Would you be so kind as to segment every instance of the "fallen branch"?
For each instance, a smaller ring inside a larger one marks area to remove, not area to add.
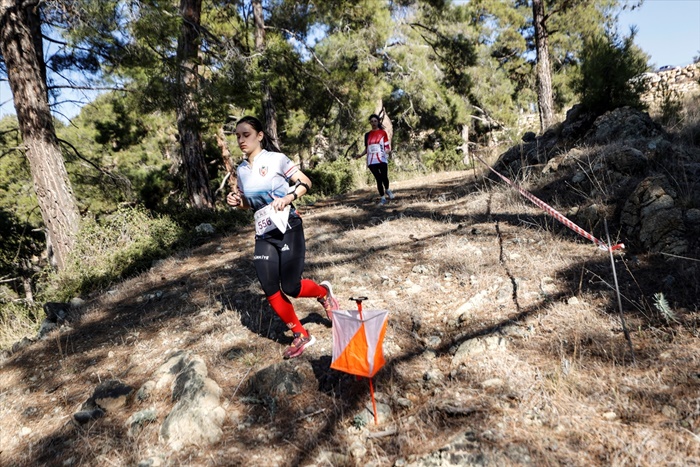
[[[321,413],[325,412],[326,409],[324,408],[325,409],[320,409],[308,414],[303,415],[294,420],[296,421],[295,422],[308,418]]]
[[[367,437],[367,439],[374,439],[381,438],[394,435],[398,433],[398,429],[396,427],[392,427],[388,429],[383,431],[374,433],[370,433]]]
[[[248,370],[235,389],[233,393],[233,396],[235,396],[241,386],[246,379],[249,373],[251,372],[252,368],[249,368]]]
[[[463,416],[470,415],[477,412],[483,410],[479,407],[459,407],[445,404],[440,406],[435,406],[435,409],[440,411],[448,415],[455,416]]]

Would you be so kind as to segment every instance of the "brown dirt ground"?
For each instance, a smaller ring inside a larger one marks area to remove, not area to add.
[[[159,458],[163,465],[414,465],[466,432],[473,443],[465,449],[488,465],[700,465],[700,359],[698,351],[697,269],[690,263],[652,255],[615,254],[622,306],[634,351],[634,360],[622,328],[609,255],[556,223],[508,187],[491,185],[471,171],[438,174],[392,184],[398,199],[379,209],[371,187],[302,208],[307,238],[307,278],[331,281],[343,307],[355,307],[350,296],[367,295],[366,307],[391,311],[384,349],[387,363],[374,379],[378,400],[392,407],[389,419],[361,426],[357,418],[369,401],[368,382],[329,369],[332,327],[314,299],[293,300],[303,323],[319,342],[292,363],[306,376],[305,392],[266,404],[244,398],[243,387],[252,374],[278,361],[292,338],[267,306],[252,269],[252,231],[251,226],[156,264],[152,269],[88,300],[89,305],[67,326],[11,356],[0,366],[0,464],[9,466],[50,465],[137,465],[142,459]],[[148,425],[136,437],[130,437],[124,424],[130,413],[153,406],[162,420],[170,403],[167,393],[143,403],[134,401],[126,408],[79,428],[71,418],[101,380],[117,378],[136,388],[149,379],[171,349],[186,349],[202,357],[222,391],[221,402],[227,413],[222,439],[214,445],[170,452],[158,441],[158,424]],[[653,293],[665,292],[678,321],[667,321],[653,306]],[[457,350],[478,342],[485,345],[465,356]]]

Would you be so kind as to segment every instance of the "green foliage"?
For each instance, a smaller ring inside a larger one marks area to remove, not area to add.
[[[423,162],[427,169],[431,171],[445,171],[463,169],[463,155],[460,151],[453,149],[446,149],[444,150],[427,150],[422,155]]]
[[[478,34],[478,42],[481,48],[476,81],[488,79],[499,82],[498,91],[491,94],[510,97],[507,104],[496,105],[483,99],[492,97],[487,91],[476,96],[481,105],[474,102],[499,121],[511,126],[521,109],[530,110],[536,103],[534,68],[536,64],[534,50],[535,46],[532,5],[530,1],[510,0],[470,0],[463,8],[468,12]],[[627,0],[546,0],[545,5],[545,26],[547,30],[555,108],[558,112],[574,103],[574,97],[569,84],[571,75],[575,73],[581,58],[582,45],[585,37],[595,36],[612,27],[615,21],[615,13]],[[490,66],[488,56],[495,63]],[[497,69],[501,76],[494,77]]]
[[[683,124],[679,131],[679,134],[682,139],[692,145],[700,146],[700,100],[696,99],[690,99],[685,102],[685,108],[683,114]]]
[[[646,57],[634,44],[634,30],[630,35],[621,39],[614,33],[593,36],[585,42],[584,47],[580,75],[573,83],[574,88],[580,96],[582,105],[588,110],[598,114],[624,106],[628,106],[639,109],[645,109],[645,104],[640,100],[645,87],[644,79],[639,76],[647,70]]]
[[[44,279],[42,294],[44,300],[65,301],[86,291],[103,288],[117,280],[148,268],[154,259],[163,258],[172,252],[183,235],[181,228],[169,218],[153,216],[142,208],[121,207],[114,213],[101,219],[89,218],[83,219],[77,240],[66,267],[58,273],[50,273]]]
[[[362,416],[358,414],[359,415],[355,415],[352,422],[352,426],[357,429],[361,429],[367,425],[366,421]]]
[[[223,232],[230,231],[242,225],[249,223],[252,216],[252,212],[241,210],[234,210],[223,202],[219,209],[211,211],[192,208],[186,208],[178,203],[170,203],[165,206],[161,216],[169,219],[176,224],[177,224],[181,232],[177,247],[182,248],[188,248],[200,244],[202,240],[211,238],[206,234],[202,234],[196,231],[196,227],[203,223],[208,223],[215,227],[217,232]]]
[[[57,134],[63,140],[71,142],[71,146],[64,146],[66,165],[76,197],[83,210],[97,216],[114,211],[118,203],[143,203],[150,209],[158,210],[175,193],[181,192],[181,182],[171,169],[179,152],[171,115],[157,112],[148,114],[139,113],[135,104],[130,99],[115,93],[105,93],[84,109],[71,125],[57,128]]]
[[[533,44],[531,38],[531,9],[528,2],[519,2],[495,0],[476,0],[470,2],[465,6],[477,35],[477,42],[479,46],[479,59],[475,69],[475,82],[498,79],[507,83],[508,93],[504,95],[503,84],[499,84],[499,91],[490,93],[486,90],[476,92],[475,97],[481,103],[492,94],[499,94],[501,99],[507,98],[518,103],[520,108],[528,108],[530,102],[535,102],[532,54]],[[488,105],[484,102],[485,109],[492,113],[500,107]]]
[[[358,143],[367,126],[367,116],[375,111],[376,104],[390,93],[391,88],[383,78],[388,67],[385,47],[391,32],[391,18],[386,2],[378,0],[364,0],[360,2],[324,2],[318,9],[328,33],[314,46],[315,60],[310,60],[301,55],[295,58],[300,62],[294,65],[287,59],[284,68],[277,68],[275,82],[276,96],[284,98],[284,102],[289,110],[279,123],[286,126],[287,122],[284,118],[289,118],[294,131],[284,133],[282,141],[286,152],[306,153],[316,143],[318,135],[322,134],[327,143],[326,160],[333,160],[343,155],[344,148]]]
[[[110,102],[112,109],[112,115],[101,115],[94,121],[94,125],[97,132],[95,139],[96,144],[109,145],[113,151],[114,151],[137,144],[146,136],[147,131],[140,118],[136,115],[128,111],[124,101],[111,98]]]
[[[338,159],[334,161],[319,164],[311,170],[304,170],[311,180],[313,185],[311,194],[315,196],[325,196],[345,193],[351,190],[354,186],[355,178],[352,163],[346,159]]]
[[[676,314],[670,306],[667,300],[663,294],[659,292],[653,295],[655,309],[656,308],[664,318],[667,323],[674,322],[678,323],[679,322]]]
[[[452,88],[458,90],[463,94],[467,94],[472,86],[472,81],[467,68],[476,64],[476,57],[475,42],[470,38],[461,33],[458,33],[452,36],[439,35],[436,41],[432,45],[443,68],[444,77],[443,82]]]
[[[28,223],[34,228],[41,226],[41,215],[38,208],[29,164],[24,154],[18,128],[18,123],[15,116],[8,116],[0,120],[0,209],[8,213],[20,221]]]
[[[429,138],[429,134],[440,134],[441,143],[445,144],[447,139],[458,140],[461,127],[472,122],[470,115],[474,112],[472,105],[476,103],[474,88],[479,84],[474,73],[474,66],[477,62],[478,40],[467,16],[462,9],[454,9],[445,5],[424,5],[419,2],[413,2],[414,6],[395,19],[395,33],[390,43],[380,50],[384,65],[380,79],[388,85],[380,96],[393,125],[393,146],[402,145],[402,153],[408,154],[434,144]],[[368,115],[373,109],[369,107],[364,115]]]
[[[22,278],[31,275],[31,268],[29,262],[29,258],[40,255],[45,246],[45,238],[43,232],[35,231],[31,225],[16,218],[13,214],[0,209],[0,232],[2,232],[2,243],[0,243],[0,279],[12,278],[10,284],[16,292],[22,283]]]
[[[24,297],[24,287],[33,275],[35,267],[45,248],[45,234],[38,229],[43,225],[35,194],[28,162],[23,152],[18,130],[18,123],[15,117],[6,117],[0,120],[0,279],[7,279],[0,295],[0,303]]]

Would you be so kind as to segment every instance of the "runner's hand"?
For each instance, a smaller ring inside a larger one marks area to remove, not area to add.
[[[241,206],[242,202],[242,199],[239,193],[235,192],[231,192],[226,196],[226,201],[230,206],[235,207]]]
[[[276,197],[273,196],[273,200],[270,204],[275,210],[276,211],[280,211],[284,210],[287,205],[291,204],[291,201],[289,201],[289,195],[280,198]]]

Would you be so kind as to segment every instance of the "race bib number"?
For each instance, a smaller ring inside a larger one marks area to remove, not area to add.
[[[382,150],[382,145],[378,144],[370,144],[368,147],[368,153],[373,155],[380,154]]]
[[[283,233],[285,232],[288,225],[288,219],[290,207],[286,206],[284,210],[280,211],[275,211],[271,205],[268,205],[256,211],[254,216],[256,235],[262,235],[271,231],[277,228]]]

